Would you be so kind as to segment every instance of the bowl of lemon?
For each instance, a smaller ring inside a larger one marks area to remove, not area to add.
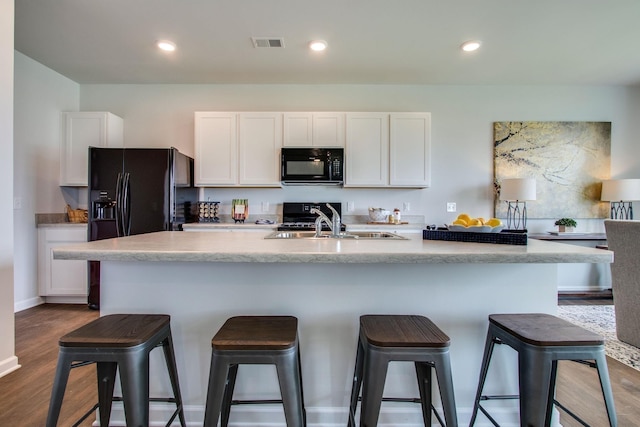
[[[452,224],[447,226],[449,231],[467,232],[499,233],[504,227],[501,220],[497,218],[491,218],[487,220],[481,217],[472,217],[465,213],[459,215],[453,222]]]

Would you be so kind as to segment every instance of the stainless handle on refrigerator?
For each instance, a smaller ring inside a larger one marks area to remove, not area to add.
[[[123,179],[122,174],[119,173],[117,177],[116,188],[116,209],[115,213],[116,225],[116,229],[117,237],[122,237],[123,233],[123,225],[122,227],[123,222],[122,211],[123,206],[122,193],[122,187]]]
[[[130,183],[130,174],[125,172],[123,183],[123,219],[124,217],[123,226],[123,235],[127,236],[130,235],[131,223],[131,208],[130,204],[131,200]]]

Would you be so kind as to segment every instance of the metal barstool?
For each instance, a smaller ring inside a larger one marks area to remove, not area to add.
[[[449,355],[450,338],[426,317],[414,315],[362,315],[360,319],[360,329],[351,395],[348,427],[355,427],[355,415],[361,387],[362,390],[360,426],[373,427],[377,425],[382,401],[393,401],[421,403],[424,425],[430,426],[433,412],[441,425],[452,427],[458,426]],[[391,361],[406,361],[415,363],[420,398],[384,398],[383,394],[388,366]],[[432,391],[431,368],[435,368],[446,425],[432,404]]]
[[[81,417],[74,426],[78,425],[98,408],[99,410],[100,425],[105,427],[109,425],[112,401],[123,401],[127,427],[149,427],[149,401],[175,403],[177,408],[168,422],[168,427],[178,415],[182,427],[186,427],[170,328],[170,315],[134,314],[115,314],[101,317],[61,337],[59,341],[59,354],[48,414],[46,426],[53,427],[57,425],[70,370],[74,368],[94,363],[97,365],[98,403]],[[149,354],[156,346],[162,346],[174,396],[173,398],[149,398]],[[117,369],[119,370],[122,393],[122,397],[113,397]]]
[[[298,319],[291,316],[236,316],[228,319],[211,340],[212,354],[205,413],[204,427],[215,427],[221,417],[221,427],[228,426],[231,405],[242,404],[282,403],[287,427],[307,426],[304,405],[297,327]],[[232,400],[238,368],[242,364],[276,364],[278,378],[282,400]]]
[[[494,399],[519,399],[520,411],[520,425],[525,426],[549,426],[551,422],[552,412],[555,405],[586,426],[587,424],[567,408],[555,400],[555,386],[558,360],[570,360],[585,363],[597,369],[610,425],[618,426],[604,349],[604,339],[599,335],[552,315],[536,313],[529,314],[493,314],[489,316],[489,325],[477,392],[472,415],[469,426],[473,426],[479,409],[495,426],[499,425],[479,402]],[[502,395],[486,396],[482,393],[492,354],[495,344],[506,344],[518,352],[519,376],[519,395]]]

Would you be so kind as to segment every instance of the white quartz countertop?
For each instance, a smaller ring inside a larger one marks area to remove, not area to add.
[[[223,262],[278,263],[500,263],[610,263],[613,259],[613,253],[605,250],[532,239],[528,239],[528,245],[517,245],[474,243],[423,240],[421,234],[409,233],[405,235],[408,240],[303,239],[294,240],[264,239],[269,230],[262,233],[254,230],[225,233],[166,231],[57,247],[53,249],[55,259],[95,260],[100,261]]]

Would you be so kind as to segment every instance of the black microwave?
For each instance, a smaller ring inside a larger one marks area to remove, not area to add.
[[[284,147],[281,152],[281,180],[284,185],[301,185],[308,184],[331,185],[342,185],[344,180],[343,176],[344,168],[344,148],[292,148]]]

